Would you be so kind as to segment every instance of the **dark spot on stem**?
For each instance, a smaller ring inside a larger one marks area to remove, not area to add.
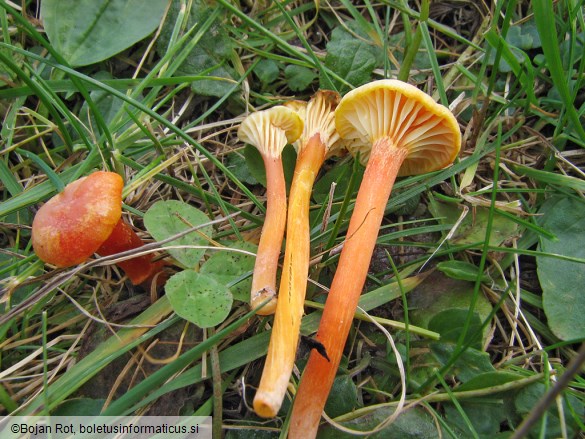
[[[314,349],[324,358],[329,362],[330,362],[326,349],[323,344],[313,338],[302,335],[301,336],[301,342],[308,346],[310,350]]]

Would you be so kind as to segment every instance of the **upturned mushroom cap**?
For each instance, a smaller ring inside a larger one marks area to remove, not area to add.
[[[335,127],[335,120],[334,111],[339,103],[340,97],[337,92],[324,90],[320,90],[311,98],[309,102],[295,100],[287,102],[285,106],[297,112],[304,122],[304,128],[300,137],[293,145],[297,151],[305,146],[310,138],[316,134],[319,133],[322,142],[327,149],[327,155],[334,155],[340,148],[339,136]]]
[[[121,217],[121,208],[123,181],[119,174],[108,172],[98,171],[71,183],[60,193],[52,198],[38,210],[33,221],[32,230],[32,243],[35,252],[41,260],[59,267],[68,267],[81,263],[94,253],[110,235]]]
[[[429,96],[412,85],[396,80],[378,80],[357,88],[343,97],[335,112],[335,122],[340,138],[348,140],[346,147],[355,157],[359,151],[361,163],[366,165],[373,143],[387,136],[395,148],[407,148],[408,154],[400,169],[399,176],[422,174],[443,168],[451,164],[458,154],[461,143],[461,136],[459,127],[455,117],[447,108],[437,103]]]
[[[303,130],[303,122],[300,116],[293,110],[284,106],[276,106],[269,109],[255,112],[246,117],[241,124],[238,130],[238,136],[241,141],[254,145],[263,155],[274,158],[279,157],[286,144],[295,142],[299,137]]]

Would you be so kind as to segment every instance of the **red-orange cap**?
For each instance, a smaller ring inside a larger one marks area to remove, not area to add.
[[[63,191],[51,199],[39,209],[34,219],[32,227],[32,242],[35,253],[44,261],[59,267],[68,267],[81,263],[94,253],[110,235],[121,217],[121,208],[123,181],[120,175],[112,172],[97,171],[67,185]]]

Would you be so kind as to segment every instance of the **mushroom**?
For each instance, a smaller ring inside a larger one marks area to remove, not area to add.
[[[253,403],[255,412],[261,417],[275,417],[282,403],[292,371],[298,342],[309,268],[310,250],[309,212],[311,191],[313,184],[326,155],[336,149],[334,145],[339,138],[335,129],[333,112],[339,100],[339,96],[336,92],[320,91],[308,102],[293,101],[286,105],[298,112],[304,118],[304,129],[302,135],[294,145],[298,154],[289,199],[286,232],[286,246],[278,299],[268,352],[262,376]]]
[[[269,109],[252,113],[244,119],[238,130],[239,139],[256,147],[259,151],[263,159],[266,171],[266,214],[257,252],[252,281],[250,305],[252,309],[258,308],[262,303],[269,300],[257,313],[261,315],[273,314],[276,307],[276,276],[279,257],[283,239],[286,220],[286,189],[281,156],[282,151],[287,144],[296,141],[303,131],[303,122],[299,115],[294,111],[283,106],[276,106]]]
[[[144,244],[142,240],[121,218],[123,180],[117,173],[98,171],[68,184],[63,191],[52,198],[39,209],[33,221],[32,230],[32,245],[37,256],[45,262],[63,268],[82,263],[95,253],[105,256],[140,247]],[[118,265],[122,268],[133,284],[138,285],[151,280],[160,273],[164,264],[162,261],[152,262],[153,256],[149,254],[119,262]],[[163,274],[157,276],[157,284],[163,283],[165,278]]]
[[[457,121],[448,109],[436,103],[432,98],[413,86],[397,80],[380,80],[368,84],[351,91],[342,99],[335,113],[336,128],[341,138],[349,140],[348,147],[353,155],[360,153],[359,157],[367,165],[350,221],[344,245],[317,332],[316,339],[324,348],[328,358],[313,350],[302,376],[292,409],[289,438],[315,438],[320,418],[335,377],[359,298],[363,288],[386,205],[396,176],[426,173],[446,167],[454,161],[460,148],[461,136]]]

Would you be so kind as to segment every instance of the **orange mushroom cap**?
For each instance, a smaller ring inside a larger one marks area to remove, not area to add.
[[[336,128],[341,138],[347,140],[346,147],[354,156],[360,153],[360,161],[365,165],[368,160],[372,146],[379,138],[388,137],[395,148],[404,148],[408,151],[398,175],[403,176],[428,173],[445,167],[452,163],[459,151],[461,143],[461,135],[457,120],[447,108],[435,102],[431,97],[412,85],[401,81],[388,79],[375,81],[353,90],[344,96],[336,110],[335,116]]]
[[[123,181],[120,175],[112,172],[98,171],[66,185],[63,191],[52,198],[39,209],[33,221],[32,230],[32,244],[35,252],[41,260],[59,267],[67,267],[79,264],[83,262],[94,253],[111,234],[121,217],[121,208]]]

